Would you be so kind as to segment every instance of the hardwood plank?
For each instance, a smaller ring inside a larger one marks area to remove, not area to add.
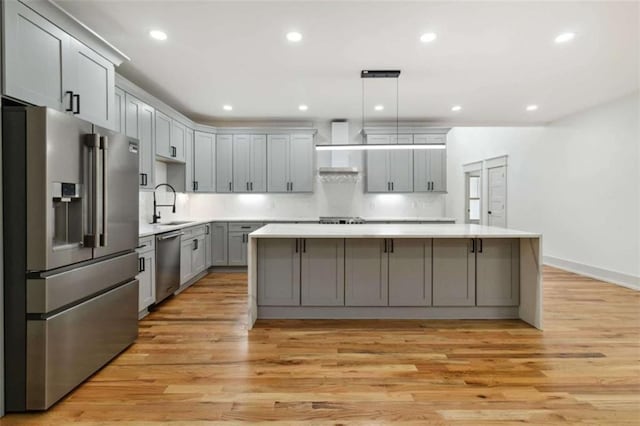
[[[316,424],[459,424],[477,425],[554,422],[604,424],[640,424],[640,292],[545,267],[545,332],[537,330],[520,321],[510,320],[388,320],[259,320],[251,333],[246,330],[246,274],[212,273],[179,295],[172,298],[140,322],[140,335],[136,343],[46,413],[12,414],[0,420],[0,425],[117,424],[139,425],[172,422],[179,424],[253,424],[264,422],[287,425]]]

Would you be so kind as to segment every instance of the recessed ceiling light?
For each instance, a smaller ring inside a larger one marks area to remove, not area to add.
[[[230,111],[234,108],[230,105],[224,105],[223,108],[226,111]]]
[[[306,111],[308,110],[308,106],[303,104],[300,104],[302,105],[298,105],[300,106],[298,107],[300,111]]]
[[[153,30],[149,31],[149,36],[154,39],[161,41],[163,41],[167,39],[167,34],[164,32],[160,30]]]
[[[463,108],[459,105],[456,105],[451,108],[451,111],[456,112],[461,110]]]
[[[291,42],[300,42],[302,39],[302,34],[298,32],[294,31],[293,31],[286,34],[286,38]]]
[[[377,105],[373,107],[375,111],[380,111],[384,110],[384,106],[382,105]]]
[[[566,32],[558,35],[555,39],[555,43],[559,44],[568,42],[574,39],[575,37],[575,33],[571,32]]]
[[[527,106],[526,105],[526,110],[532,112],[530,111],[534,111],[538,110],[538,105],[532,104]]]
[[[428,43],[433,41],[436,40],[438,34],[432,32],[421,34],[420,41],[424,43]]]

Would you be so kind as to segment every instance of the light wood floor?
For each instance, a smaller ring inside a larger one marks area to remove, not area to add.
[[[123,421],[138,425],[144,422],[248,423],[273,420],[292,425],[331,423],[340,424],[442,424],[545,423],[640,424],[640,293],[549,268],[545,269],[545,332],[540,332],[519,321],[259,321],[254,331],[246,331],[246,274],[211,274],[140,322],[139,341],[47,413],[4,417],[0,424],[93,424]]]

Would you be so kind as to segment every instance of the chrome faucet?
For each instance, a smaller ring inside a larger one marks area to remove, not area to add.
[[[176,211],[176,192],[174,188],[169,184],[165,183],[162,183],[157,185],[154,189],[153,196],[153,219],[151,223],[154,224],[158,223],[160,218],[161,218],[160,213],[157,209],[159,207],[172,207],[172,212],[175,213]],[[156,199],[156,190],[162,186],[166,186],[172,190],[173,194],[173,204],[157,204]]]

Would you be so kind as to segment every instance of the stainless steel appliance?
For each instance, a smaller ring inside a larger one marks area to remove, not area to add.
[[[5,268],[4,284],[6,337],[5,358],[6,411],[44,410],[48,408],[133,342],[137,336],[137,308],[138,294],[136,245],[138,232],[138,143],[122,135],[54,110],[40,107],[5,107],[3,111],[3,168]]]
[[[319,217],[319,224],[364,224],[365,220],[359,217]]]
[[[181,240],[180,236],[184,234],[183,232],[171,232],[160,234],[156,237],[157,241],[156,248],[156,295],[155,304],[160,302],[175,292],[180,287],[180,267],[181,245]]]

